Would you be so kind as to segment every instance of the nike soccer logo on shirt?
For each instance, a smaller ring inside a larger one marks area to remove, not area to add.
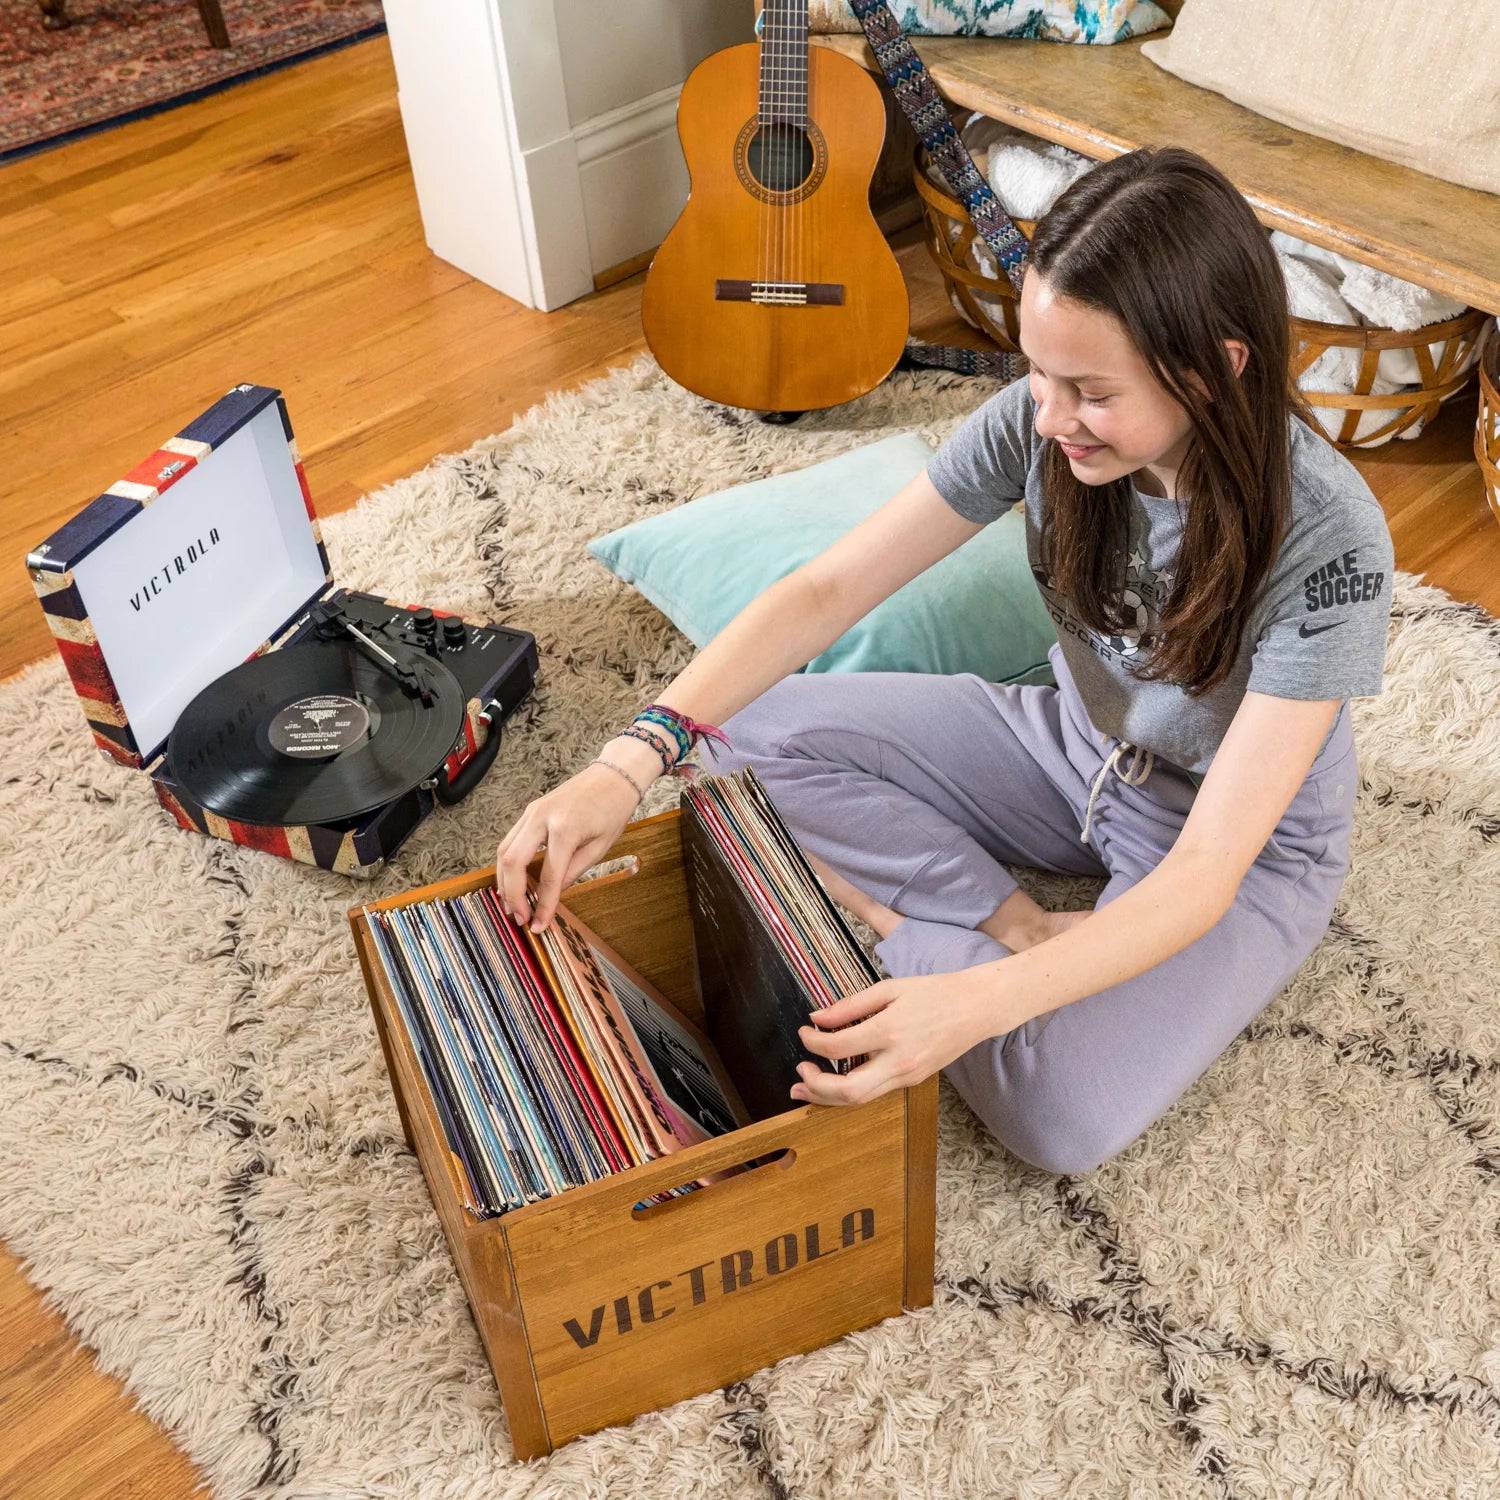
[[[1348,623],[1347,619],[1316,626],[1310,626],[1305,620],[1299,627],[1299,636],[1305,639],[1338,627],[1344,623]]]

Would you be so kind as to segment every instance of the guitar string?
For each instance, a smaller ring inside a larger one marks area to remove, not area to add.
[[[769,48],[767,60],[768,92],[767,122],[763,150],[763,161],[766,177],[766,193],[769,255],[763,291],[768,287],[774,275],[775,238],[777,225],[775,196],[776,176],[775,169],[776,71],[777,65],[776,22],[779,0],[767,0],[767,36],[763,45]]]
[[[800,94],[797,76],[797,27],[795,11],[801,0],[788,0],[787,78],[788,82],[788,183],[792,196],[789,205],[789,261],[786,280],[790,286],[796,280],[800,245],[801,186],[799,176],[801,149],[800,113],[798,106]]]
[[[781,175],[780,155],[781,107],[781,7],[785,0],[773,0],[771,30],[771,121],[768,133],[768,174],[770,181],[771,244],[772,252],[766,291],[773,297],[775,282],[780,276],[781,236],[784,223],[779,195]]]
[[[787,261],[783,268],[783,286],[790,285],[794,271],[796,215],[796,191],[797,133],[795,103],[796,90],[793,72],[795,61],[795,28],[792,13],[797,0],[785,0],[786,18],[784,40],[785,116],[785,158],[784,179],[787,184],[788,198],[784,209],[787,234]]]
[[[795,182],[792,226],[793,234],[793,251],[789,277],[794,283],[805,279],[803,270],[805,197],[801,172],[806,127],[804,63],[802,59],[803,33],[799,12],[806,0],[792,0],[791,34],[788,65],[793,106],[791,140],[795,169],[791,174]]]
[[[756,164],[764,171],[764,140],[767,121],[769,55],[766,50],[769,0],[765,0],[757,19],[758,65],[758,100],[757,127],[751,142],[750,173],[753,183],[759,183],[760,177]],[[752,274],[754,278],[763,281],[766,274],[767,260],[767,211],[763,194],[756,194],[760,210],[757,220],[756,257]],[[751,291],[752,302],[755,296],[756,280],[752,280]]]
[[[792,7],[797,0],[781,0],[783,7],[781,14],[781,122],[781,180],[786,186],[786,195],[781,202],[781,296],[786,296],[786,288],[792,278],[792,235],[796,227],[796,201],[792,184],[796,154],[796,114],[792,107],[796,93],[792,85]]]
[[[765,137],[768,110],[767,105],[769,56],[767,50],[768,7],[773,0],[765,0],[757,19],[759,105],[756,130],[752,143],[752,150],[759,155],[752,158],[752,165],[758,161],[760,172],[764,171],[765,149]],[[757,251],[753,275],[763,282],[767,271],[767,240],[768,210],[763,194],[758,194],[760,212],[757,222]],[[756,283],[752,280],[751,295],[753,302]],[[750,176],[758,181],[759,174],[753,169]]]
[[[776,220],[774,160],[775,76],[776,54],[775,25],[778,0],[765,0],[763,15],[762,57],[765,86],[765,105],[760,146],[760,157],[763,185],[764,222],[766,229],[766,258],[762,273],[760,292],[763,297],[772,277]]]
[[[774,105],[777,123],[777,187],[778,191],[776,257],[773,269],[775,283],[780,283],[784,278],[786,215],[784,192],[786,135],[785,66],[785,6],[789,0],[778,0],[776,29]]]
[[[797,28],[798,36],[794,64],[800,71],[798,82],[798,95],[800,110],[799,150],[805,148],[808,154],[809,172],[807,182],[811,184],[812,145],[810,135],[811,120],[810,109],[810,60],[807,35],[807,0],[798,0]],[[797,273],[804,286],[809,279],[807,260],[809,202],[807,194],[799,192],[798,211],[798,252]]]
[[[779,229],[779,206],[776,199],[777,177],[777,99],[779,70],[778,25],[780,0],[770,0],[770,91],[765,159],[768,182],[767,194],[770,241],[770,254],[764,291],[773,283],[776,273],[777,241]]]
[[[797,274],[801,204],[799,172],[801,157],[801,138],[798,107],[799,89],[796,75],[797,61],[797,29],[795,10],[801,0],[788,0],[788,28],[786,65],[788,88],[788,164],[787,177],[791,197],[788,205],[789,261],[786,280],[789,287],[793,284]]]
[[[812,118],[808,98],[810,87],[811,58],[807,54],[807,7],[804,0],[799,0],[796,15],[796,56],[792,62],[799,70],[796,93],[801,121],[798,138],[799,146],[807,152],[807,183],[811,184],[811,165],[813,158],[811,135]],[[800,191],[796,200],[796,274],[805,286],[808,280],[807,269],[808,194]]]
[[[799,169],[794,225],[794,259],[792,269],[793,277],[804,286],[808,278],[805,262],[807,197],[804,190],[805,181],[800,175],[804,149],[811,144],[808,138],[807,73],[806,0],[793,0],[795,11],[793,19],[793,43],[790,60],[794,99],[797,105],[794,141]]]

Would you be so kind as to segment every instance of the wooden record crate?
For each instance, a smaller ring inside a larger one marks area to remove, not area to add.
[[[933,1300],[937,1079],[850,1108],[802,1105],[655,1161],[484,1221],[468,1212],[433,1103],[378,959],[362,905],[349,911],[353,934],[405,1133],[418,1157],[500,1390],[517,1457],[536,1458],[577,1437],[737,1380],[773,1363]],[[633,856],[636,866],[572,886],[565,904],[656,985],[671,1005],[702,1026],[678,811],[631,823],[605,859]],[[371,905],[383,910],[494,885],[490,867]],[[643,1199],[674,1186],[751,1162],[756,1166],[668,1202],[639,1208]]]

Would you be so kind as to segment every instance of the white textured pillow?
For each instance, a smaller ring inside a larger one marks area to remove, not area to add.
[[[1145,43],[1142,50],[1156,65],[1188,82],[1216,92],[1266,117],[1464,186],[1500,194],[1500,5],[1494,0],[1430,0],[1375,4],[1360,0],[1186,0],[1169,35]]]

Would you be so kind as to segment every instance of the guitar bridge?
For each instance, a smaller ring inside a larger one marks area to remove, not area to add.
[[[844,300],[844,284],[792,281],[760,281],[717,279],[715,285],[715,301],[745,301],[765,305],[801,306],[806,305],[842,305]]]

